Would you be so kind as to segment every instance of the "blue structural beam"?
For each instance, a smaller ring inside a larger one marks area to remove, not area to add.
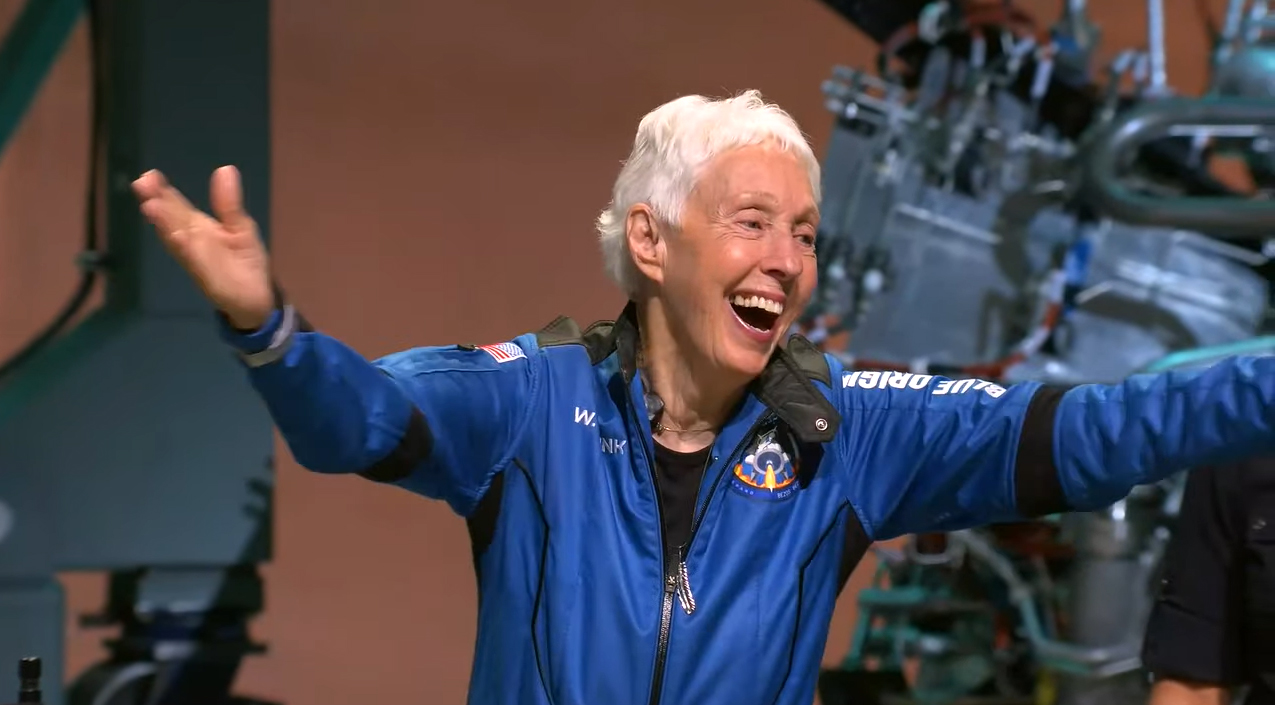
[[[123,571],[140,567],[191,577],[163,581],[173,603],[216,600],[219,569],[259,563],[269,559],[273,432],[267,413],[246,382],[238,362],[216,338],[211,309],[141,219],[129,182],[147,168],[159,168],[201,208],[207,208],[207,181],[214,167],[232,162],[242,170],[247,206],[265,229],[269,222],[269,5],[267,0],[104,0],[94,13],[104,63],[106,164],[102,174],[106,208],[106,304],[0,384],[0,700],[17,689],[15,665],[21,656],[39,656],[45,663],[46,705],[62,705],[63,599],[54,573],[65,571]],[[17,47],[0,49],[0,68],[28,83],[36,65],[16,69],[4,62],[45,58],[55,35],[64,36],[80,2],[33,1],[21,20],[33,26],[40,11],[50,24]],[[0,96],[0,137],[7,135],[21,101]]]

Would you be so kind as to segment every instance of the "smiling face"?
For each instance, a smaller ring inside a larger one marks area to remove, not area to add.
[[[786,331],[808,303],[816,283],[814,246],[818,215],[809,175],[799,158],[769,144],[743,147],[720,155],[705,167],[683,209],[680,227],[670,233],[655,225],[652,236],[641,237],[641,227],[630,229],[630,245],[637,267],[654,286],[672,333],[686,353],[692,353],[713,368],[751,378],[761,373]],[[638,208],[639,226],[648,221]]]

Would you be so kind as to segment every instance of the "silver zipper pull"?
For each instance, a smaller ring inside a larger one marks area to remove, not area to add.
[[[696,604],[695,599],[690,587],[688,570],[686,562],[682,560],[678,567],[678,587],[677,592],[682,609],[688,615],[692,614],[696,608]]]

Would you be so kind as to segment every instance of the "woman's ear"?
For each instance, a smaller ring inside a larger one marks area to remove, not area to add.
[[[657,284],[662,284],[665,264],[666,243],[658,221],[652,209],[647,204],[635,204],[627,213],[625,224],[625,232],[629,252],[636,268],[644,277]]]

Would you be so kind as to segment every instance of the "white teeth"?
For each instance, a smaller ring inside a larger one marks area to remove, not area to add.
[[[777,315],[783,312],[783,304],[760,296],[751,296],[735,295],[731,301],[736,306],[762,309]]]

